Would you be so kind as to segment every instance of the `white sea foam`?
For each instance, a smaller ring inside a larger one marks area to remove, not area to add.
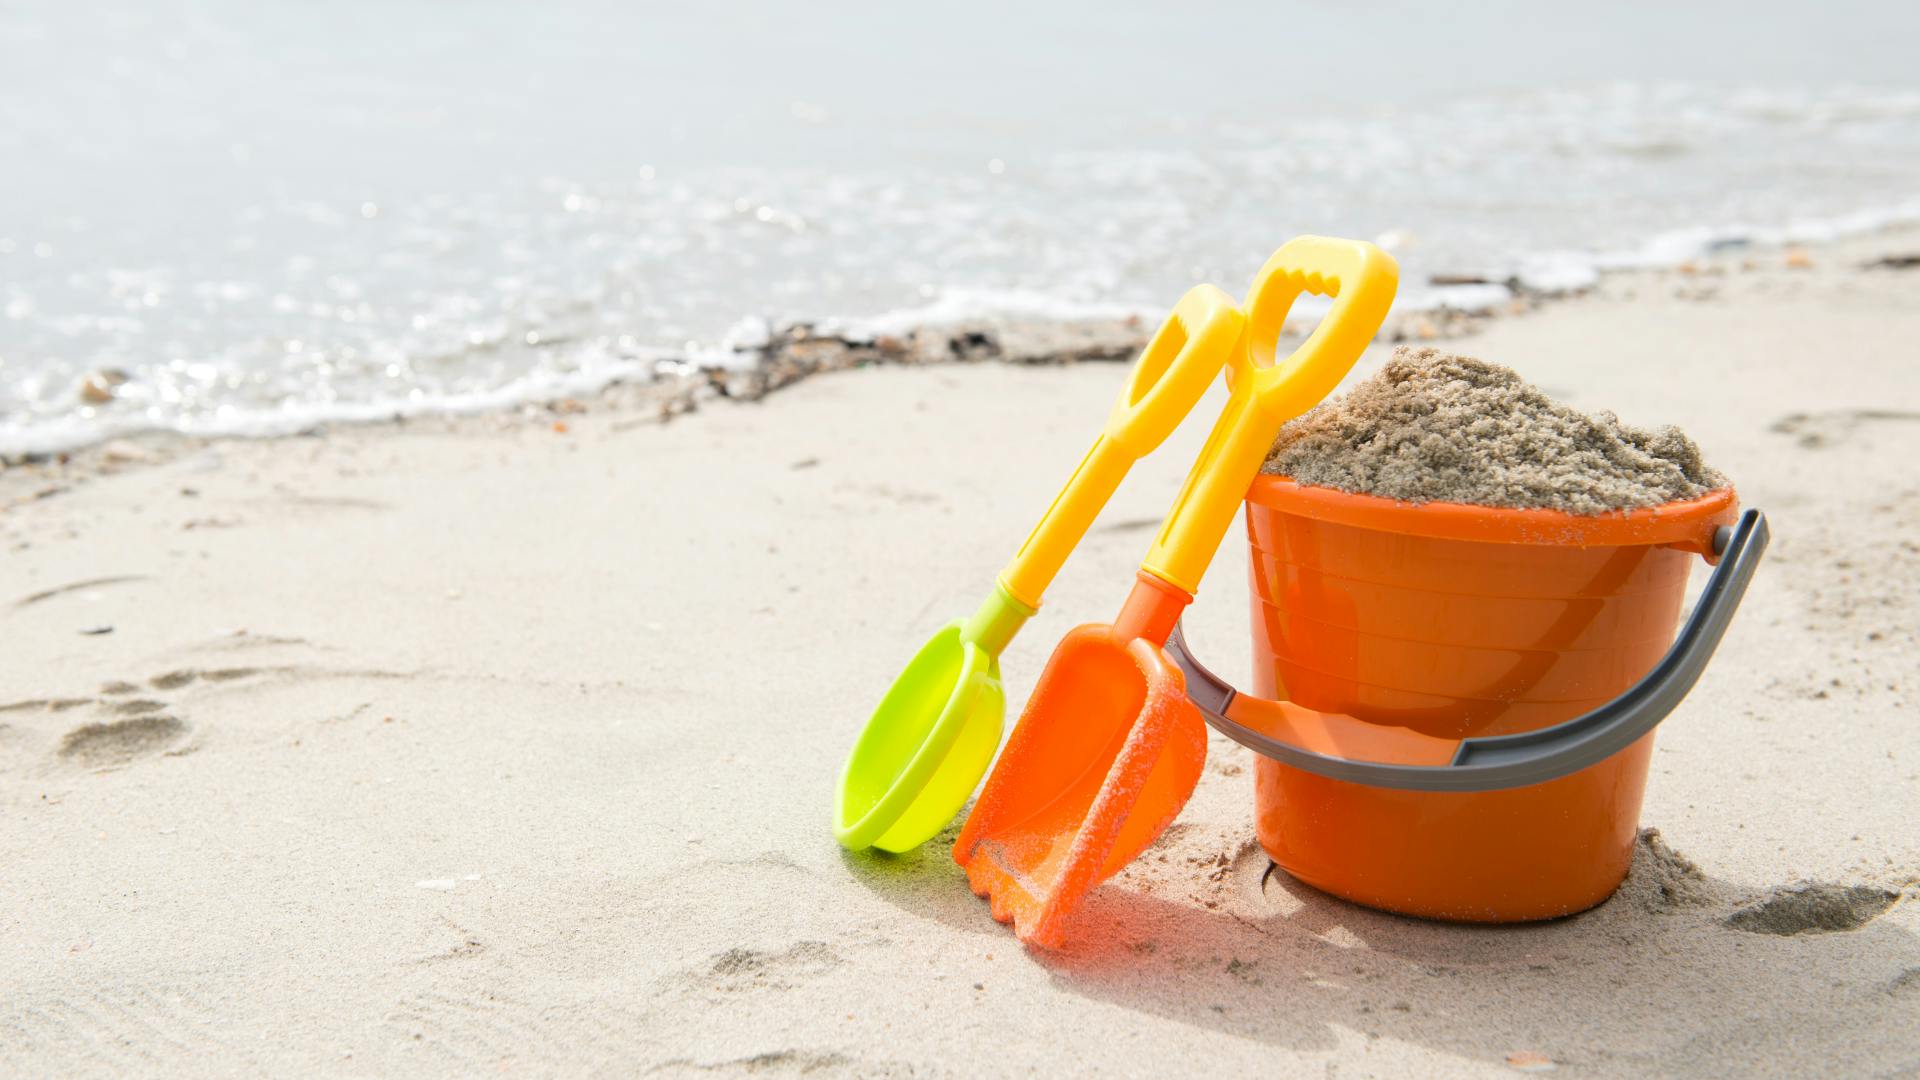
[[[1164,313],[1144,305],[1102,301],[1074,300],[1030,290],[960,288],[949,290],[927,304],[900,308],[874,315],[824,320],[821,327],[855,340],[906,335],[920,329],[938,329],[985,321],[1008,320],[1044,322],[1113,321],[1131,319],[1158,321]]]
[[[710,369],[742,372],[760,363],[776,326],[767,316],[741,317],[711,344],[693,341],[680,348],[628,345],[615,352],[610,337],[584,343],[569,350],[564,367],[534,366],[499,382],[439,392],[414,391],[356,399],[309,400],[290,394],[262,407],[222,401],[209,408],[171,409],[136,384],[114,406],[47,410],[44,414],[0,417],[0,456],[58,453],[118,437],[157,431],[207,437],[277,437],[310,431],[328,424],[374,422],[434,415],[467,415],[592,394],[618,382],[643,382]],[[1443,286],[1403,285],[1396,311],[1496,312],[1515,296],[1515,288],[1552,296],[1588,289],[1607,271],[1669,267],[1733,250],[1819,243],[1920,223],[1920,199],[1895,206],[1773,226],[1738,225],[1670,230],[1631,247],[1588,254],[1564,251],[1520,256],[1487,276],[1505,280]],[[1152,325],[1165,313],[1148,305],[1064,298],[1034,290],[962,289],[947,290],[928,303],[901,307],[871,315],[816,319],[816,328],[857,341],[998,320],[1078,322],[1137,319]],[[27,372],[13,388],[17,395],[55,397],[62,387],[42,373]],[[1292,314],[1309,322],[1325,312],[1327,300],[1303,295]],[[179,366],[186,376],[219,381],[217,364]]]
[[[1839,86],[1802,90],[1623,83],[1474,96],[1427,95],[1398,105],[1083,115],[996,136],[964,121],[865,121],[882,153],[835,153],[832,168],[776,162],[771,127],[713,152],[712,161],[767,159],[760,168],[654,164],[645,147],[615,141],[565,176],[440,169],[446,128],[390,111],[405,137],[379,142],[379,182],[344,166],[279,177],[285,198],[243,171],[302,147],[278,142],[282,128],[243,116],[174,134],[241,168],[224,188],[196,172],[183,190],[149,190],[144,158],[106,168],[56,136],[80,126],[66,96],[0,94],[0,148],[16,160],[74,158],[112,187],[96,193],[29,171],[19,197],[0,201],[0,454],[44,453],[143,430],[273,436],[329,423],[476,411],[593,392],[611,382],[753,366],[780,325],[801,319],[853,337],[893,335],[981,320],[1158,319],[1188,285],[1209,280],[1237,294],[1275,244],[1301,232],[1382,237],[1402,263],[1401,309],[1499,310],[1518,292],[1557,294],[1588,288],[1605,270],[1678,264],[1732,248],[1813,242],[1920,221],[1920,93]],[[390,84],[343,79],[329,92],[365,105],[349,135],[380,140]],[[834,137],[845,109],[781,100],[777,121],[812,141]],[[77,24],[72,55],[52,51],[36,77],[52,86],[93,47]],[[101,372],[125,374],[108,401],[82,397],[82,380]],[[544,122],[532,116],[512,130],[531,140]],[[1475,283],[1433,286],[1436,273]]]
[[[1640,269],[1669,267],[1733,250],[1822,243],[1920,224],[1920,197],[1886,206],[1860,210],[1823,218],[1799,217],[1780,224],[1737,223],[1712,227],[1694,226],[1661,232],[1635,247],[1602,252],[1591,258],[1595,269]]]
[[[165,430],[188,436],[262,438],[297,434],[333,423],[367,423],[436,415],[469,415],[496,411],[532,402],[545,402],[593,394],[616,382],[653,380],[674,360],[663,355],[647,359],[607,358],[565,373],[533,371],[494,387],[441,394],[418,394],[361,401],[306,402],[291,398],[271,407],[256,408],[222,405],[206,411],[170,416],[159,410],[104,416],[75,413],[24,424],[0,423],[0,455],[11,456],[68,451],[112,438]]]

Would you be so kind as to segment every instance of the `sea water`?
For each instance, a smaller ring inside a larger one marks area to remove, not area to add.
[[[496,407],[719,362],[781,320],[937,317],[1011,310],[1033,317],[1161,311],[1194,281],[1241,291],[1271,248],[1302,231],[1378,239],[1402,260],[1402,306],[1499,303],[1510,280],[1546,291],[1579,287],[1610,266],[1670,263],[1731,246],[1813,240],[1920,220],[1920,82],[1911,62],[1920,6],[1842,2],[1727,6],[1502,4],[1170,5],[505,4],[172,2],[13,5],[0,20],[0,454],[52,450],[142,429],[271,435],[324,421]],[[126,380],[91,402],[77,388],[97,372]],[[1492,285],[1432,286],[1432,274],[1484,276]]]

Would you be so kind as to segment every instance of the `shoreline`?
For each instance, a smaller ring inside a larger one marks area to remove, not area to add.
[[[814,319],[766,328],[763,339],[733,346],[729,359],[699,367],[694,358],[654,357],[655,372],[680,367],[689,370],[639,380],[617,377],[590,392],[479,406],[320,421],[262,434],[188,433],[162,429],[138,429],[84,437],[64,448],[0,454],[0,503],[6,498],[8,474],[25,469],[78,466],[79,478],[102,469],[146,464],[219,441],[306,438],[352,428],[404,428],[418,424],[439,431],[527,422],[588,412],[617,411],[641,422],[650,413],[662,423],[720,400],[754,402],[820,373],[875,366],[989,362],[1050,365],[1131,360],[1153,328],[1155,316],[1142,312],[1107,318],[1057,318],[931,315],[911,310],[871,319]],[[1731,275],[1806,269],[1829,256],[1845,257],[1855,271],[1870,271],[1881,261],[1890,273],[1912,268],[1920,257],[1920,224],[1896,218],[1858,233],[1805,241],[1740,240],[1707,247],[1710,253],[1664,266],[1633,265],[1625,259],[1597,260],[1593,281],[1564,288],[1535,288],[1519,272],[1503,277],[1464,273],[1434,275],[1427,287],[1502,293],[1477,303],[1393,311],[1378,340],[1395,344],[1449,342],[1473,336],[1497,320],[1530,315],[1544,308],[1645,284],[1654,288],[1673,282],[1675,295],[1706,300],[1714,281]],[[1758,230],[1761,235],[1786,237],[1791,229]],[[1289,334],[1302,319],[1289,319]]]

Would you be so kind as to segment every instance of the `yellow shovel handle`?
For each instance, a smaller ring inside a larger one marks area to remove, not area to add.
[[[1200,285],[1186,292],[1141,354],[1100,435],[1015,556],[999,574],[999,586],[1021,605],[1037,610],[1043,593],[1135,461],[1156,449],[1187,415],[1225,363],[1238,353],[1245,319],[1231,297],[1212,285]]]
[[[1271,256],[1255,279],[1247,300],[1246,340],[1226,369],[1232,395],[1141,567],[1192,596],[1282,425],[1313,407],[1337,386],[1379,331],[1397,289],[1398,265],[1382,250],[1365,242],[1306,236],[1289,241]],[[1304,291],[1333,297],[1333,305],[1307,340],[1286,359],[1274,363],[1277,340],[1294,302]]]

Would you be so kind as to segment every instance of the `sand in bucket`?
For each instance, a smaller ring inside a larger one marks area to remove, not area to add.
[[[1610,411],[1590,415],[1556,402],[1507,367],[1471,358],[1402,346],[1380,372],[1284,427],[1262,471],[1301,483],[1411,502],[1445,501],[1496,507],[1553,509],[1582,515],[1653,506],[1693,498],[1729,485],[1727,479],[1702,461],[1699,449],[1681,430],[1670,426],[1644,430],[1625,425]]]

